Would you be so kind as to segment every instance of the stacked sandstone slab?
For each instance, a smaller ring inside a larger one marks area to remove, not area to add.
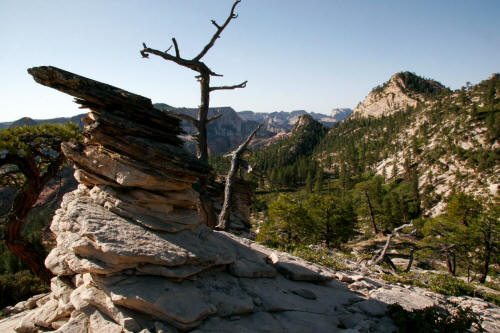
[[[62,151],[74,163],[78,189],[66,195],[50,226],[57,237],[57,245],[46,259],[46,266],[54,273],[49,294],[36,300],[37,307],[27,314],[16,327],[17,332],[175,332],[184,331],[207,332],[340,332],[342,315],[347,318],[352,314],[346,309],[352,304],[363,301],[362,297],[332,280],[333,274],[320,267],[283,253],[270,250],[254,242],[223,232],[213,231],[204,225],[197,213],[198,193],[191,188],[209,169],[185,153],[177,136],[181,131],[177,120],[153,108],[149,99],[52,67],[39,67],[28,70],[38,82],[77,97],[77,103],[91,110],[86,118],[85,139],[82,145],[65,144]],[[385,331],[390,323],[381,313],[370,321],[374,330]]]

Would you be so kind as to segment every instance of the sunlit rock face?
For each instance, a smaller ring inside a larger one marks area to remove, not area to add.
[[[422,78],[410,72],[402,72],[393,75],[386,83],[373,89],[370,93],[355,109],[351,116],[354,117],[377,117],[386,116],[398,111],[404,110],[409,107],[415,107],[420,103],[425,101],[427,96],[437,94],[446,88],[436,81]]]

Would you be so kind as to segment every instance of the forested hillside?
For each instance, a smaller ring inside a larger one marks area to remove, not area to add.
[[[263,176],[252,176],[258,185],[254,224],[257,240],[325,264],[332,258],[311,250],[311,246],[345,249],[356,249],[375,246],[380,238],[403,224],[411,225],[414,229],[410,240],[392,256],[408,258],[409,248],[420,266],[429,269],[446,269],[450,275],[466,275],[469,282],[476,278],[483,283],[491,272],[498,272],[500,234],[498,185],[500,181],[500,75],[494,75],[474,86],[469,84],[454,92],[435,81],[421,78],[412,73],[397,73],[387,82],[375,88],[361,105],[370,112],[354,112],[352,116],[326,132],[316,127],[301,131],[295,130],[289,138],[261,150],[252,152],[250,159]],[[384,112],[373,111],[380,105],[384,106]],[[396,98],[389,91],[396,91],[400,95]]]
[[[465,192],[483,196],[495,196],[498,187],[500,170],[500,147],[499,143],[500,123],[500,80],[498,75],[493,75],[488,79],[474,86],[469,85],[455,92],[444,89],[437,95],[431,95],[425,100],[414,107],[410,107],[389,116],[373,117],[352,117],[331,130],[315,149],[314,156],[321,161],[321,165],[335,174],[341,172],[351,175],[358,175],[366,172],[381,175],[387,183],[400,179],[414,182],[422,196],[422,207],[425,214],[436,215],[442,212],[444,207],[444,199],[458,189]]]

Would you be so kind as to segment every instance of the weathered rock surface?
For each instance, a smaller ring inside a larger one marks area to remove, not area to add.
[[[50,293],[27,301],[14,308],[22,312],[0,323],[0,331],[35,332],[180,332],[390,332],[396,328],[385,314],[386,305],[399,297],[416,300],[404,294],[405,290],[383,288],[385,284],[363,276],[340,275],[339,279],[351,284],[362,282],[357,293],[337,279],[333,271],[225,232],[209,230],[196,215],[198,197],[192,186],[207,167],[175,153],[178,143],[176,136],[181,132],[177,121],[150,107],[150,101],[139,96],[53,68],[37,68],[29,70],[38,81],[80,98],[79,103],[90,108],[83,147],[67,147],[68,156],[82,176],[78,189],[65,195],[50,227],[57,238],[57,245],[46,258],[46,265],[56,276],[52,281]],[[172,146],[167,155],[156,151],[167,162],[164,169],[107,141],[105,147],[97,139],[101,130],[107,133],[135,136],[150,144],[149,151],[155,151],[155,143]],[[169,129],[161,139],[153,129],[149,137],[147,127],[128,132],[126,128],[110,130],[108,120],[114,117],[119,125],[134,122],[147,126],[146,118],[152,120],[152,127],[156,129],[167,123]],[[498,317],[496,307],[481,308]],[[423,307],[427,302],[419,300],[410,304]],[[106,116],[101,124],[99,118],[104,109]]]
[[[377,117],[386,116],[398,111],[404,110],[408,107],[414,107],[426,99],[424,92],[427,93],[433,93],[445,89],[441,84],[435,81],[421,78],[412,73],[406,72],[394,74],[387,83],[376,88],[356,107],[351,116],[354,117]],[[415,84],[416,80],[419,84]]]

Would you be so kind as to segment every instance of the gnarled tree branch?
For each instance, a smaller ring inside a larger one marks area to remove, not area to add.
[[[404,224],[394,229],[392,233],[388,236],[384,247],[378,256],[370,261],[368,264],[369,266],[374,265],[378,265],[385,261],[386,261],[386,253],[390,245],[392,238],[399,235],[399,231],[404,228],[413,226],[413,222],[411,222],[407,224]]]
[[[179,49],[177,42],[175,38],[172,38],[172,41],[175,48],[176,56],[178,58],[180,58],[180,54]]]
[[[222,118],[222,113],[218,114],[214,116],[211,118],[207,119],[207,122],[206,123],[208,124],[220,118],[221,116]]]
[[[228,90],[240,88],[245,88],[248,81],[247,80],[239,84],[230,86],[220,86],[210,87],[209,89],[210,91],[221,90]]]
[[[179,113],[168,113],[171,115],[179,119],[184,120],[190,123],[197,128],[198,128],[199,124],[198,120],[188,115]]]

